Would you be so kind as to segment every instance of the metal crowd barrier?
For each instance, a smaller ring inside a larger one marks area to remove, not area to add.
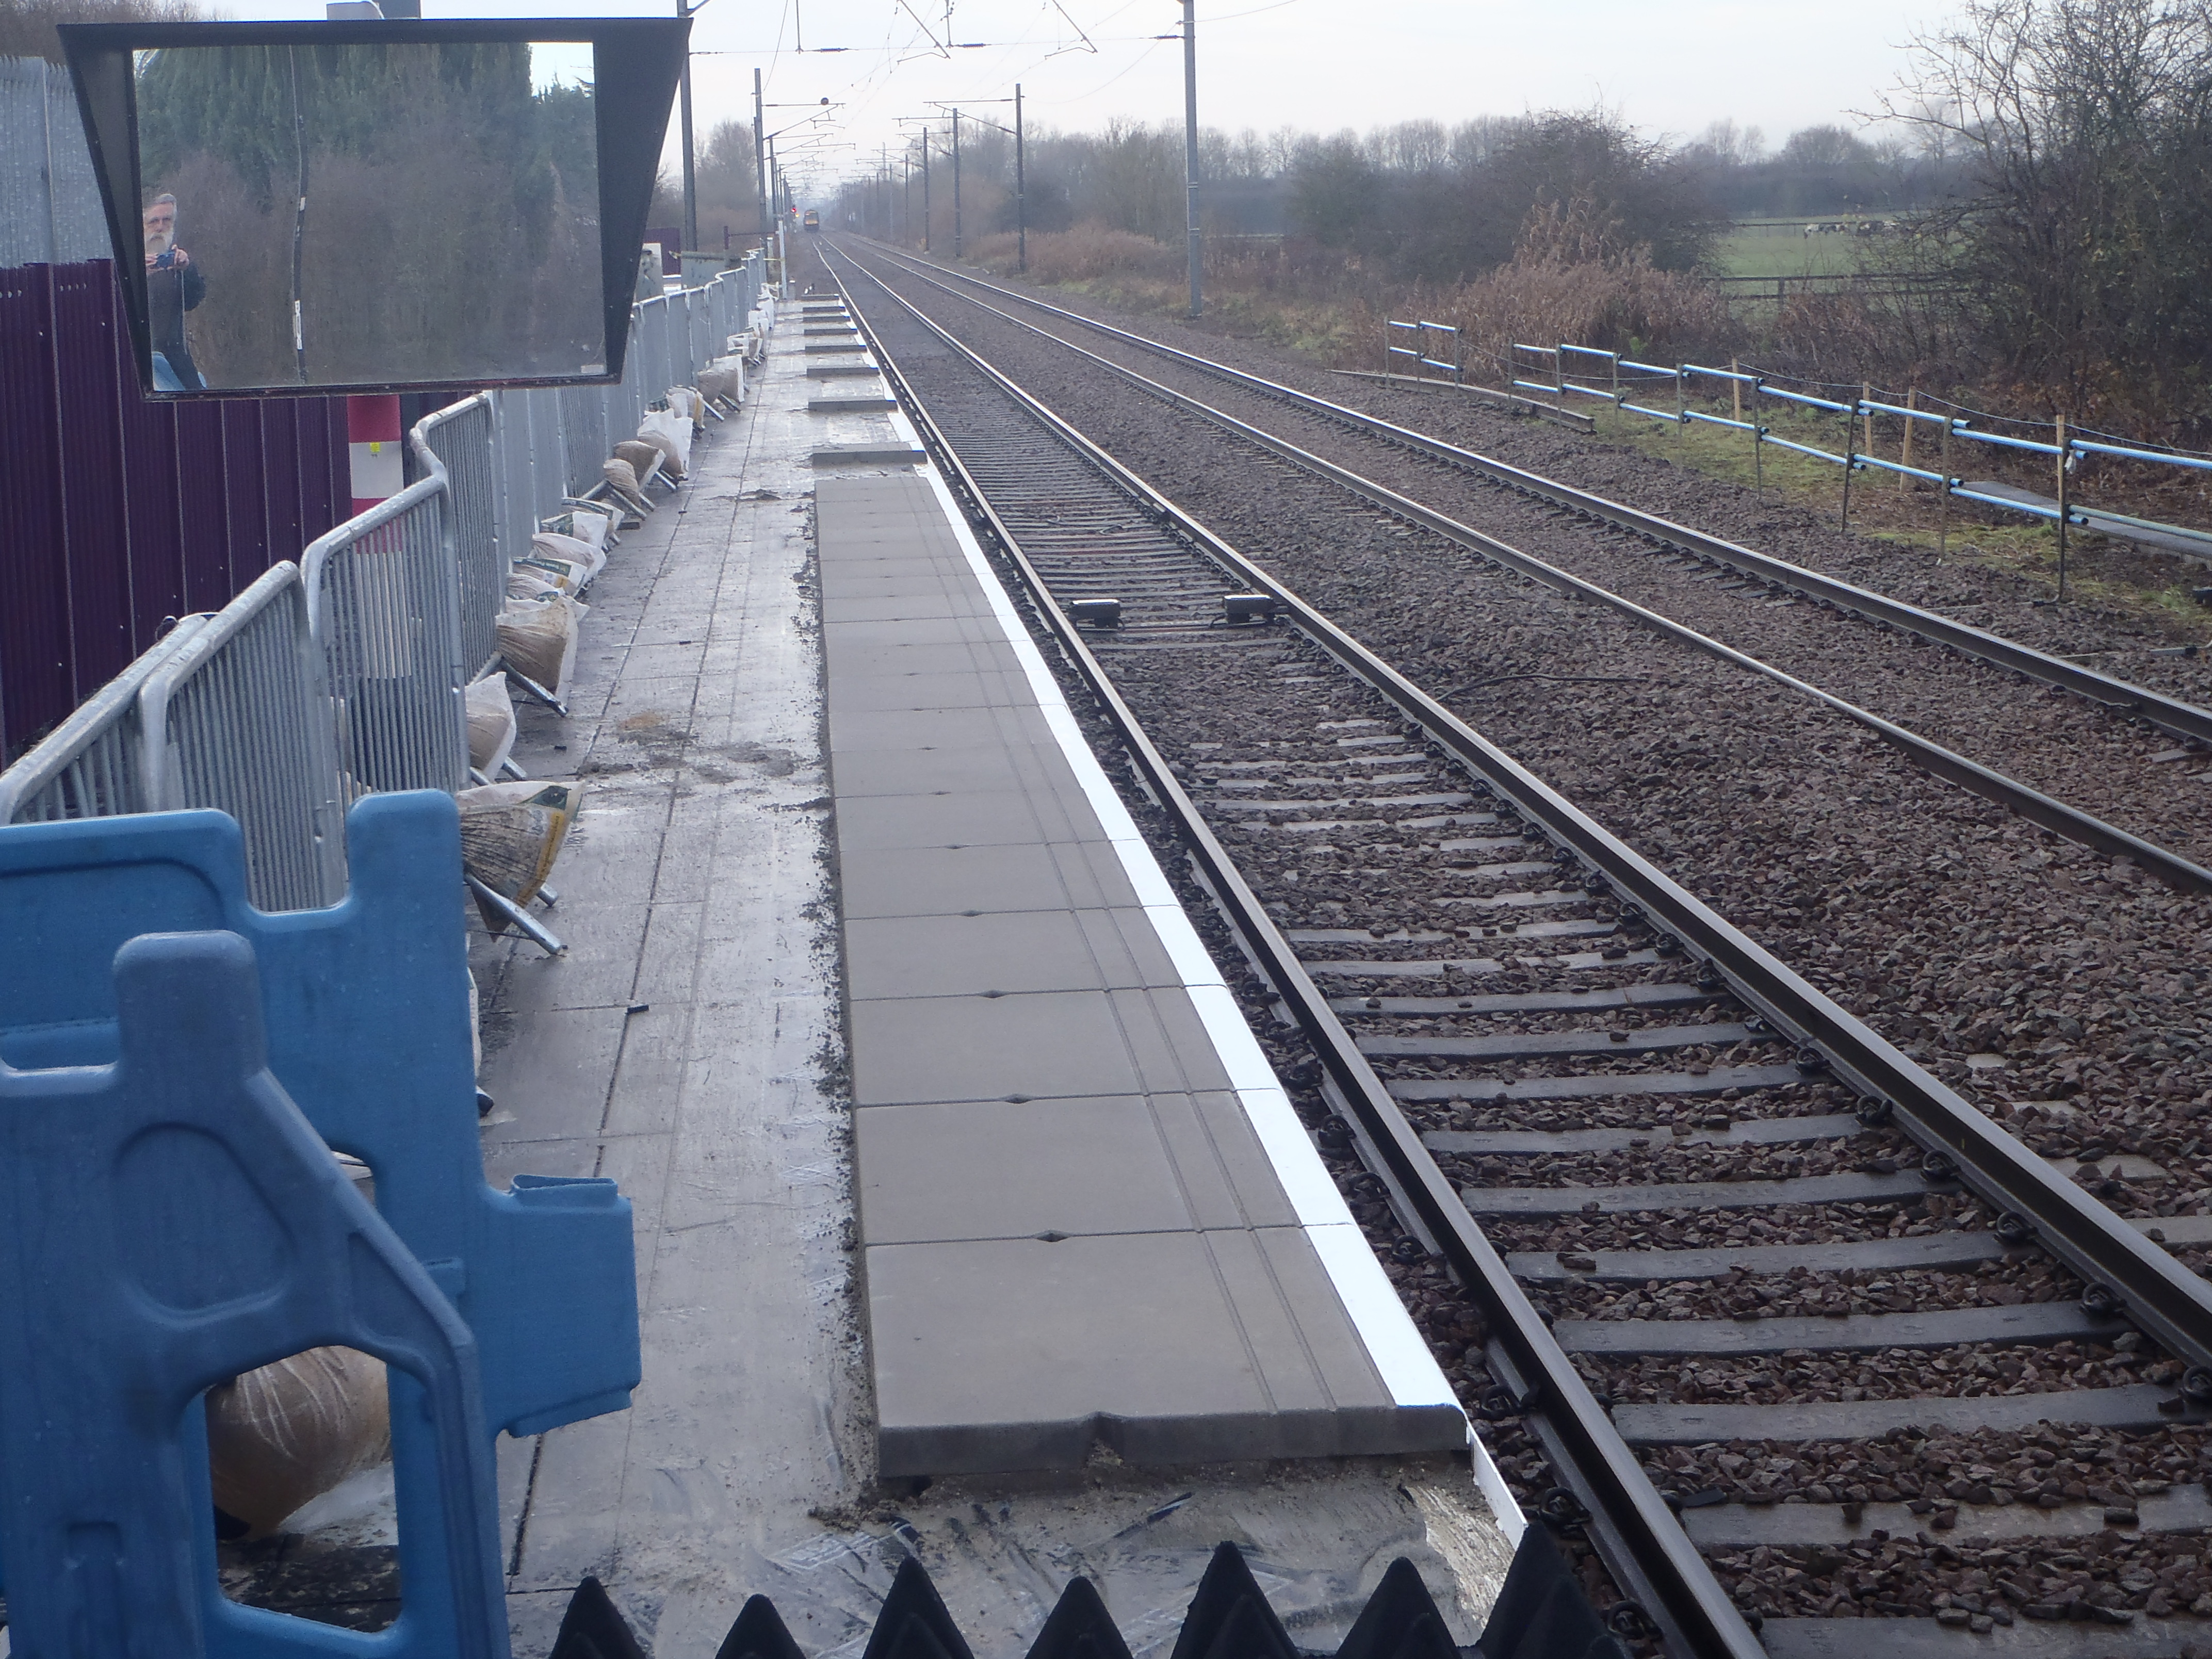
[[[210,618],[198,615],[188,617],[99,690],[32,751],[0,775],[0,824],[127,815],[153,810],[146,799],[138,758],[138,692],[155,669],[191,640]]]
[[[342,790],[324,664],[310,633],[307,597],[299,567],[287,561],[265,573],[150,673],[138,695],[138,743],[144,811],[161,811],[200,807],[224,811],[240,823],[246,844],[250,894],[256,906],[270,911],[319,908],[337,902],[344,891]]]
[[[421,478],[268,571],[217,613],[188,617],[0,776],[0,825],[200,807],[228,812],[243,829],[251,898],[264,910],[316,909],[337,902],[347,890],[343,813],[359,795],[426,787],[453,793],[469,783],[464,703],[466,684],[493,665],[508,569],[542,520],[603,486],[602,464],[669,387],[689,384],[759,309],[767,290],[763,259],[758,254],[702,287],[644,300],[633,309],[631,344],[619,385],[481,392],[424,418],[410,435]]]
[[[465,670],[460,645],[461,605],[455,502],[448,471],[425,446],[431,474],[315,541],[301,555],[308,636],[321,647],[327,690],[338,710],[341,775],[352,787],[347,793],[431,788],[453,793],[466,785]]]

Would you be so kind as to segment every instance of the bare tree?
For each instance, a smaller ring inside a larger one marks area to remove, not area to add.
[[[1966,189],[1918,222],[1917,257],[1956,282],[1972,341],[1997,374],[2080,416],[2106,408],[2135,418],[2200,427],[2212,417],[2202,365],[2212,348],[2212,9],[2198,0],[1970,0],[1954,25],[1915,40],[1913,68],[1884,111],[1921,133],[1923,150],[1946,149],[1966,162]]]
[[[1726,118],[1710,124],[1696,144],[1723,166],[1746,167],[1757,164],[1765,155],[1765,134],[1758,125],[1740,126],[1733,118]]]
[[[0,57],[43,58],[56,64],[64,61],[56,25],[65,22],[187,21],[200,15],[189,0],[0,0]]]

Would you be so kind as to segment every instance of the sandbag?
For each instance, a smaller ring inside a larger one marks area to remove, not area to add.
[[[589,511],[579,507],[566,514],[567,526],[562,532],[586,542],[596,550],[605,552],[608,537],[614,526],[614,516],[611,514]],[[557,525],[550,528],[561,529]]]
[[[314,1348],[241,1375],[207,1391],[205,1412],[212,1494],[216,1507],[248,1524],[250,1537],[265,1534],[307,1503],[356,1474],[390,1460],[391,1449],[386,1368],[382,1362],[350,1348]]]
[[[671,413],[684,420],[697,423],[701,417],[698,392],[690,387],[673,386],[666,390],[666,399]]]
[[[671,476],[674,476],[675,470],[668,465],[666,453],[660,447],[639,439],[620,441],[614,447],[616,457],[629,465],[641,481],[652,476],[656,465]]]
[[[605,552],[612,520],[609,514],[572,509],[541,521],[538,533],[551,533],[569,537],[584,543],[596,551]]]
[[[464,869],[489,887],[520,906],[535,896],[548,878],[565,836],[580,804],[580,784],[528,781],[477,787],[458,793]],[[484,909],[486,926],[497,932],[501,924],[496,911]]]
[[[588,610],[564,594],[552,594],[541,600],[510,605],[498,617],[495,632],[501,652],[510,668],[565,701],[580,634],[580,623]]]
[[[735,404],[743,400],[743,377],[741,367],[734,362],[723,364],[712,365],[700,372],[698,378],[700,391],[706,398]]]
[[[503,674],[491,674],[469,685],[464,694],[471,766],[487,777],[495,775],[511,751],[517,736],[517,719]]]
[[[689,454],[692,439],[690,422],[667,410],[647,410],[640,422],[638,438],[661,447],[668,457],[668,469],[675,477],[688,474]]]
[[[565,560],[539,557],[518,559],[510,574],[519,574],[536,577],[547,585],[550,591],[562,593],[579,593],[589,580],[590,573],[587,568]]]
[[[525,563],[511,568],[507,579],[506,590],[510,599],[533,601],[560,592],[562,589],[550,573]]]
[[[603,475],[612,487],[635,500],[642,500],[642,488],[638,474],[629,461],[617,456],[603,463]]]
[[[532,556],[556,560],[580,567],[586,572],[584,580],[586,584],[605,568],[606,554],[581,539],[556,532],[541,532],[532,538]]]

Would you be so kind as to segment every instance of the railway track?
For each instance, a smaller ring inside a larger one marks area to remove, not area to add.
[[[1466,485],[1511,507],[1504,527],[1521,538],[1512,548],[1469,544],[1558,590],[1616,606],[1622,613],[1805,688],[1808,684],[1941,775],[2064,834],[2074,834],[2033,796],[2072,799],[2091,846],[2133,859],[2147,846],[2163,880],[2201,890],[2212,854],[2212,810],[2149,763],[2155,747],[2130,726],[2180,738],[2190,751],[2212,744],[2212,712],[2184,698],[2138,685],[1951,617],[1700,532],[1493,458],[909,255],[872,247],[869,258],[983,316],[1041,338],[1321,471],[1352,458],[1374,490],[1434,504],[1437,486],[1469,511]],[[2068,694],[2088,704],[2076,721],[2061,723],[2027,702],[2031,686]],[[2002,771],[2016,787],[1992,789],[1973,769],[1977,757],[1984,771]],[[1229,395],[1208,404],[1188,388],[1209,381]],[[1931,644],[1954,662],[1947,668],[1911,651]],[[1540,538],[1541,557],[1528,554],[1530,535]],[[1499,516],[1493,507],[1480,507],[1486,527]],[[1146,374],[1129,366],[1132,356],[1151,360]]]
[[[1967,1632],[2046,1619],[2134,1620],[2190,1589],[2199,1559],[2104,1545],[2105,1523],[2187,1524],[2185,1480],[2212,1401],[2212,1294],[2160,1246],[2212,1237],[2212,1218],[2162,1223],[2163,1241],[2092,1199],[1404,676],[1055,416],[890,289],[828,256],[856,317],[931,450],[1027,589],[1142,787],[1256,969],[1246,1002],[1285,1028],[1273,1045],[1357,1214],[1390,1253],[1391,1271],[1528,1508],[1567,1531],[1583,1530],[1620,1590],[1622,1625],[1683,1656],[1836,1651],[1839,1613],[1894,1616],[1881,1638],[1911,1651],[1960,1651]],[[1387,889],[1396,925],[1348,926],[1347,888]],[[1079,626],[1084,601],[1121,600],[1119,627]],[[1229,601],[1261,595],[1275,620],[1231,623]],[[1972,1528],[2024,1542],[1959,1548]]]

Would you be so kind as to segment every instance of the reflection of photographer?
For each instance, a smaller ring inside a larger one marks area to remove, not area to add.
[[[166,391],[205,390],[205,384],[191,357],[185,333],[185,313],[200,305],[205,293],[204,277],[186,251],[173,243],[177,202],[172,194],[157,195],[143,216],[149,322],[155,390]]]

